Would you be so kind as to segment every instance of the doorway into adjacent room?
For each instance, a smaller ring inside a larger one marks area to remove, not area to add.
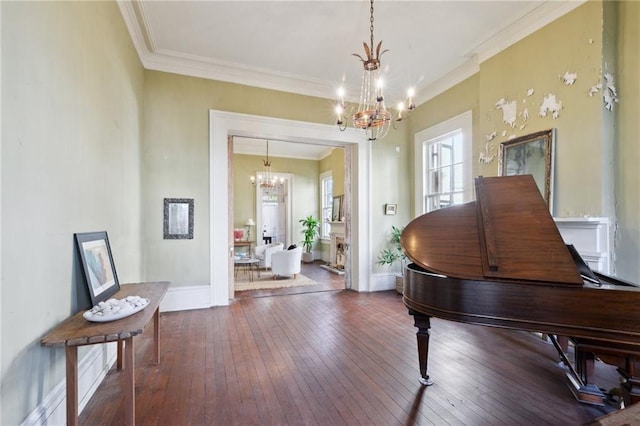
[[[345,199],[349,200],[350,209],[345,216],[347,261],[348,267],[345,274],[345,287],[357,291],[368,291],[371,285],[373,259],[368,252],[371,230],[371,206],[370,175],[372,148],[358,129],[348,128],[341,132],[336,130],[336,126],[221,111],[210,110],[209,133],[210,207],[210,287],[209,302],[211,306],[226,305],[234,298],[233,276],[234,228],[233,206],[234,202],[233,185],[234,176],[240,176],[234,165],[231,138],[238,137],[254,138],[294,142],[294,146],[316,145],[328,147],[340,147],[345,149]],[[246,171],[246,176],[255,171],[254,167]],[[253,190],[247,190],[251,195],[254,201]]]
[[[291,213],[292,209],[291,202],[291,189],[292,175],[287,173],[279,173],[278,177],[282,179],[283,184],[273,189],[265,189],[256,185],[256,244],[270,244],[274,242],[281,242],[288,246],[293,242],[292,233]]]
[[[232,136],[229,140],[232,144],[230,159],[234,192],[232,214],[241,220],[231,219],[236,227],[244,223],[247,217],[253,218],[249,233],[245,232],[245,237],[252,248],[248,255],[259,260],[258,267],[251,268],[244,264],[252,261],[244,258],[234,262],[233,287],[236,297],[261,297],[273,295],[344,289],[346,285],[346,252],[343,251],[342,269],[333,271],[326,266],[336,263],[331,261],[334,227],[341,225],[344,233],[344,223],[335,223],[332,213],[333,192],[328,195],[330,202],[325,204],[325,192],[321,177],[326,171],[339,177],[340,194],[345,193],[344,178],[346,171],[345,148],[270,140],[271,156],[276,158],[264,160],[260,148],[262,139]],[[317,240],[314,246],[315,259],[312,263],[298,262],[301,270],[295,280],[291,275],[278,276],[275,283],[273,272],[265,258],[265,252],[273,253],[276,248],[264,248],[270,245],[281,244],[280,250],[285,250],[292,245],[301,246],[302,236],[297,233],[299,226],[296,220],[314,210],[313,204],[318,202],[317,213],[313,214],[321,223]],[[265,164],[265,169],[256,168],[260,161]]]

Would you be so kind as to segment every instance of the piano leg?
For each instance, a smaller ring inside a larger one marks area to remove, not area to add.
[[[419,382],[424,386],[429,386],[433,384],[433,382],[429,377],[427,373],[428,354],[430,331],[430,317],[419,313],[410,309],[409,314],[414,316],[414,325],[418,328],[417,337],[418,355],[419,359],[420,375]]]
[[[593,352],[583,351],[576,349],[575,356],[578,375],[585,384],[589,384],[594,377],[595,367],[595,355]]]
[[[624,380],[621,386],[625,402],[628,405],[635,404],[640,402],[640,376],[638,375],[640,372],[640,361],[634,357],[626,357],[624,364],[624,368],[618,367],[617,371],[623,376]]]

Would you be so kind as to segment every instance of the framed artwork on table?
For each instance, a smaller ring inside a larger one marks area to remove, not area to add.
[[[100,302],[106,300],[119,291],[120,287],[115,268],[109,242],[108,236],[106,231],[82,233],[74,234],[79,255],[81,260],[86,283],[88,287],[91,301],[94,306]]]
[[[193,239],[194,219],[194,200],[183,198],[164,198],[164,218],[163,222],[164,226],[164,239]]]
[[[550,129],[523,136],[501,143],[500,148],[500,156],[499,167],[500,175],[504,176],[521,175],[531,174],[533,177],[540,192],[552,212],[553,200],[554,144],[554,129]]]

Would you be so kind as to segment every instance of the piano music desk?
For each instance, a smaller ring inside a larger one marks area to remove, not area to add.
[[[90,322],[83,317],[84,310],[64,321],[41,339],[41,345],[49,347],[58,346],[65,346],[66,356],[66,377],[67,425],[72,426],[78,425],[78,346],[82,346],[116,341],[118,345],[117,358],[117,369],[124,369],[124,376],[125,421],[127,425],[135,425],[135,366],[133,337],[142,333],[149,321],[154,318],[154,363],[159,364],[159,305],[169,287],[169,282],[154,282],[150,283],[129,284],[123,285],[113,298],[120,299],[135,295],[149,299],[149,303],[143,310],[128,317],[109,322]]]

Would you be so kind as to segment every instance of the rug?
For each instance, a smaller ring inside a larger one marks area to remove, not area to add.
[[[249,277],[246,272],[240,271],[236,277],[234,285],[235,291],[270,289],[304,286],[318,285],[319,283],[299,273],[296,278],[285,276],[279,276],[275,279],[273,279],[273,274],[269,271],[261,271],[260,278],[257,277],[257,273],[253,271],[253,281],[249,282]]]

